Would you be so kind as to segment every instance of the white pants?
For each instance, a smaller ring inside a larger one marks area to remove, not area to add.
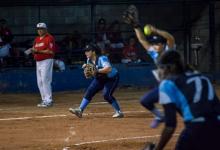
[[[45,59],[47,60],[38,61],[36,62],[36,66],[37,82],[38,86],[41,96],[42,101],[46,103],[48,103],[52,102],[52,89],[51,84],[52,80],[53,66],[53,59]]]

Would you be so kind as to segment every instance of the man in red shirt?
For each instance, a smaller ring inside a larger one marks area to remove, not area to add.
[[[138,57],[138,50],[136,42],[136,38],[132,36],[131,38],[130,36],[129,43],[129,44],[124,47],[123,50],[123,59],[121,60],[123,64],[124,63],[128,63],[132,62],[137,63],[141,61]]]
[[[55,41],[53,36],[48,33],[46,24],[44,23],[38,23],[37,26],[37,32],[39,36],[36,37],[32,48],[32,52],[36,61],[36,70],[38,87],[41,95],[41,103],[36,106],[41,107],[47,108],[46,107],[52,106],[53,101],[52,98],[52,93],[51,84],[52,80],[53,64],[54,60],[53,60],[55,53]]]

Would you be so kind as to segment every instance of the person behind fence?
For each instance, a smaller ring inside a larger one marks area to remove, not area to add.
[[[132,35],[129,39],[129,43],[123,48],[123,59],[120,61],[123,63],[128,63],[132,62],[137,63],[141,62],[141,61],[138,55],[138,51],[136,38],[133,36]]]
[[[161,134],[160,140],[152,150],[162,150],[166,145],[172,136],[175,130],[177,123],[177,114],[178,112],[183,119],[185,126],[178,138],[176,145],[176,150],[215,150],[219,149],[220,145],[219,141],[220,137],[220,103],[219,99],[216,94],[211,82],[208,78],[202,74],[191,69],[185,69],[183,61],[180,54],[176,51],[166,51],[160,57],[157,64],[161,80],[162,80],[159,86],[159,93],[160,97],[159,102],[163,107],[165,114],[165,126]],[[150,150],[148,146],[143,150]]]
[[[56,58],[55,60],[54,58],[54,66],[57,68],[59,68],[57,69],[61,72],[65,71],[66,67],[64,61],[61,59]]]
[[[62,57],[63,56],[58,56],[62,54],[62,50],[61,49],[57,43],[55,43],[54,51],[56,54],[56,56],[54,58],[54,67],[56,71],[60,71],[61,72],[65,71],[66,67],[65,63]]]
[[[149,24],[145,25],[144,30],[144,32],[143,32],[139,22],[138,15],[138,11],[135,5],[130,5],[127,10],[124,11],[123,16],[122,16],[125,22],[126,23],[130,25],[134,30],[138,40],[140,43],[151,57],[154,61],[156,63],[159,57],[162,52],[168,50],[175,49],[175,40],[173,36],[168,32],[164,30],[159,29]],[[155,88],[148,92],[141,98],[140,102],[145,108],[149,110],[155,115],[155,119],[152,122],[150,126],[155,129],[162,121],[163,123],[163,114],[156,108],[154,104],[158,102],[159,98],[159,96],[158,87]]]
[[[11,31],[7,25],[7,21],[4,19],[0,19],[0,58],[3,58],[10,55],[10,51],[11,45],[10,43],[12,42],[13,38],[12,32]]]
[[[124,47],[123,39],[121,33],[120,22],[117,20],[116,20],[112,22],[108,29],[108,33],[107,35],[110,41],[110,47],[113,49],[120,49]]]
[[[38,23],[36,27],[37,27],[37,32],[39,36],[36,37],[34,41],[33,48],[31,49],[34,56],[34,58],[36,61],[36,66],[37,82],[38,86],[41,96],[41,103],[40,103],[36,106],[41,107],[43,107],[44,108],[52,106],[53,102],[52,95],[52,88],[51,86],[53,69],[55,50],[55,42],[54,37],[50,34],[48,33],[47,29],[47,25],[44,23]]]
[[[80,118],[81,118],[83,113],[87,106],[95,95],[97,93],[101,90],[103,89],[103,96],[106,101],[114,108],[115,112],[112,117],[115,118],[121,118],[124,116],[116,99],[113,95],[114,92],[118,85],[119,79],[119,74],[116,68],[112,66],[107,56],[103,55],[102,55],[100,50],[97,46],[93,44],[90,44],[85,47],[84,51],[87,58],[87,63],[83,65],[85,77],[88,78],[92,77],[93,78],[84,95],[80,105],[78,108],[69,108],[69,111],[73,114]],[[88,66],[93,66],[92,68],[88,68]]]
[[[100,49],[105,49],[110,46],[110,39],[109,41],[107,33],[108,31],[107,32],[108,28],[107,30],[106,20],[104,18],[100,18],[98,21],[96,29],[96,33],[95,37],[96,43]]]

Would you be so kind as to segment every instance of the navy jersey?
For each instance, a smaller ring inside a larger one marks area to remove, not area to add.
[[[220,103],[216,95],[213,87],[209,79],[206,77],[198,73],[187,73],[185,74],[180,76],[174,77],[164,80],[160,83],[159,90],[159,100],[160,104],[164,105],[169,104],[174,104],[181,114],[185,122],[189,122],[194,120],[200,117],[204,117],[204,118],[208,117],[213,116],[220,119],[219,117],[220,115]]]
[[[116,68],[112,66],[107,56],[103,55],[101,55],[101,57],[100,55],[96,61],[96,65],[95,63],[97,69],[101,69],[107,66],[112,67],[111,73],[110,71],[107,75],[107,77],[111,78],[115,76],[118,72]],[[88,60],[87,58],[87,63],[92,63],[89,58]]]

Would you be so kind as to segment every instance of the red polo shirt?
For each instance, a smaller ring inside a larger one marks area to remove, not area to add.
[[[48,33],[42,38],[39,37],[41,36],[36,37],[34,43],[34,47],[37,51],[46,50],[50,50],[55,52],[55,41],[53,36]],[[54,55],[52,54],[34,54],[34,59],[37,61],[41,61],[46,59],[50,59],[54,57]]]
[[[125,58],[130,58],[136,56],[138,51],[137,47],[128,45],[129,46],[126,46],[123,50],[123,54]]]

